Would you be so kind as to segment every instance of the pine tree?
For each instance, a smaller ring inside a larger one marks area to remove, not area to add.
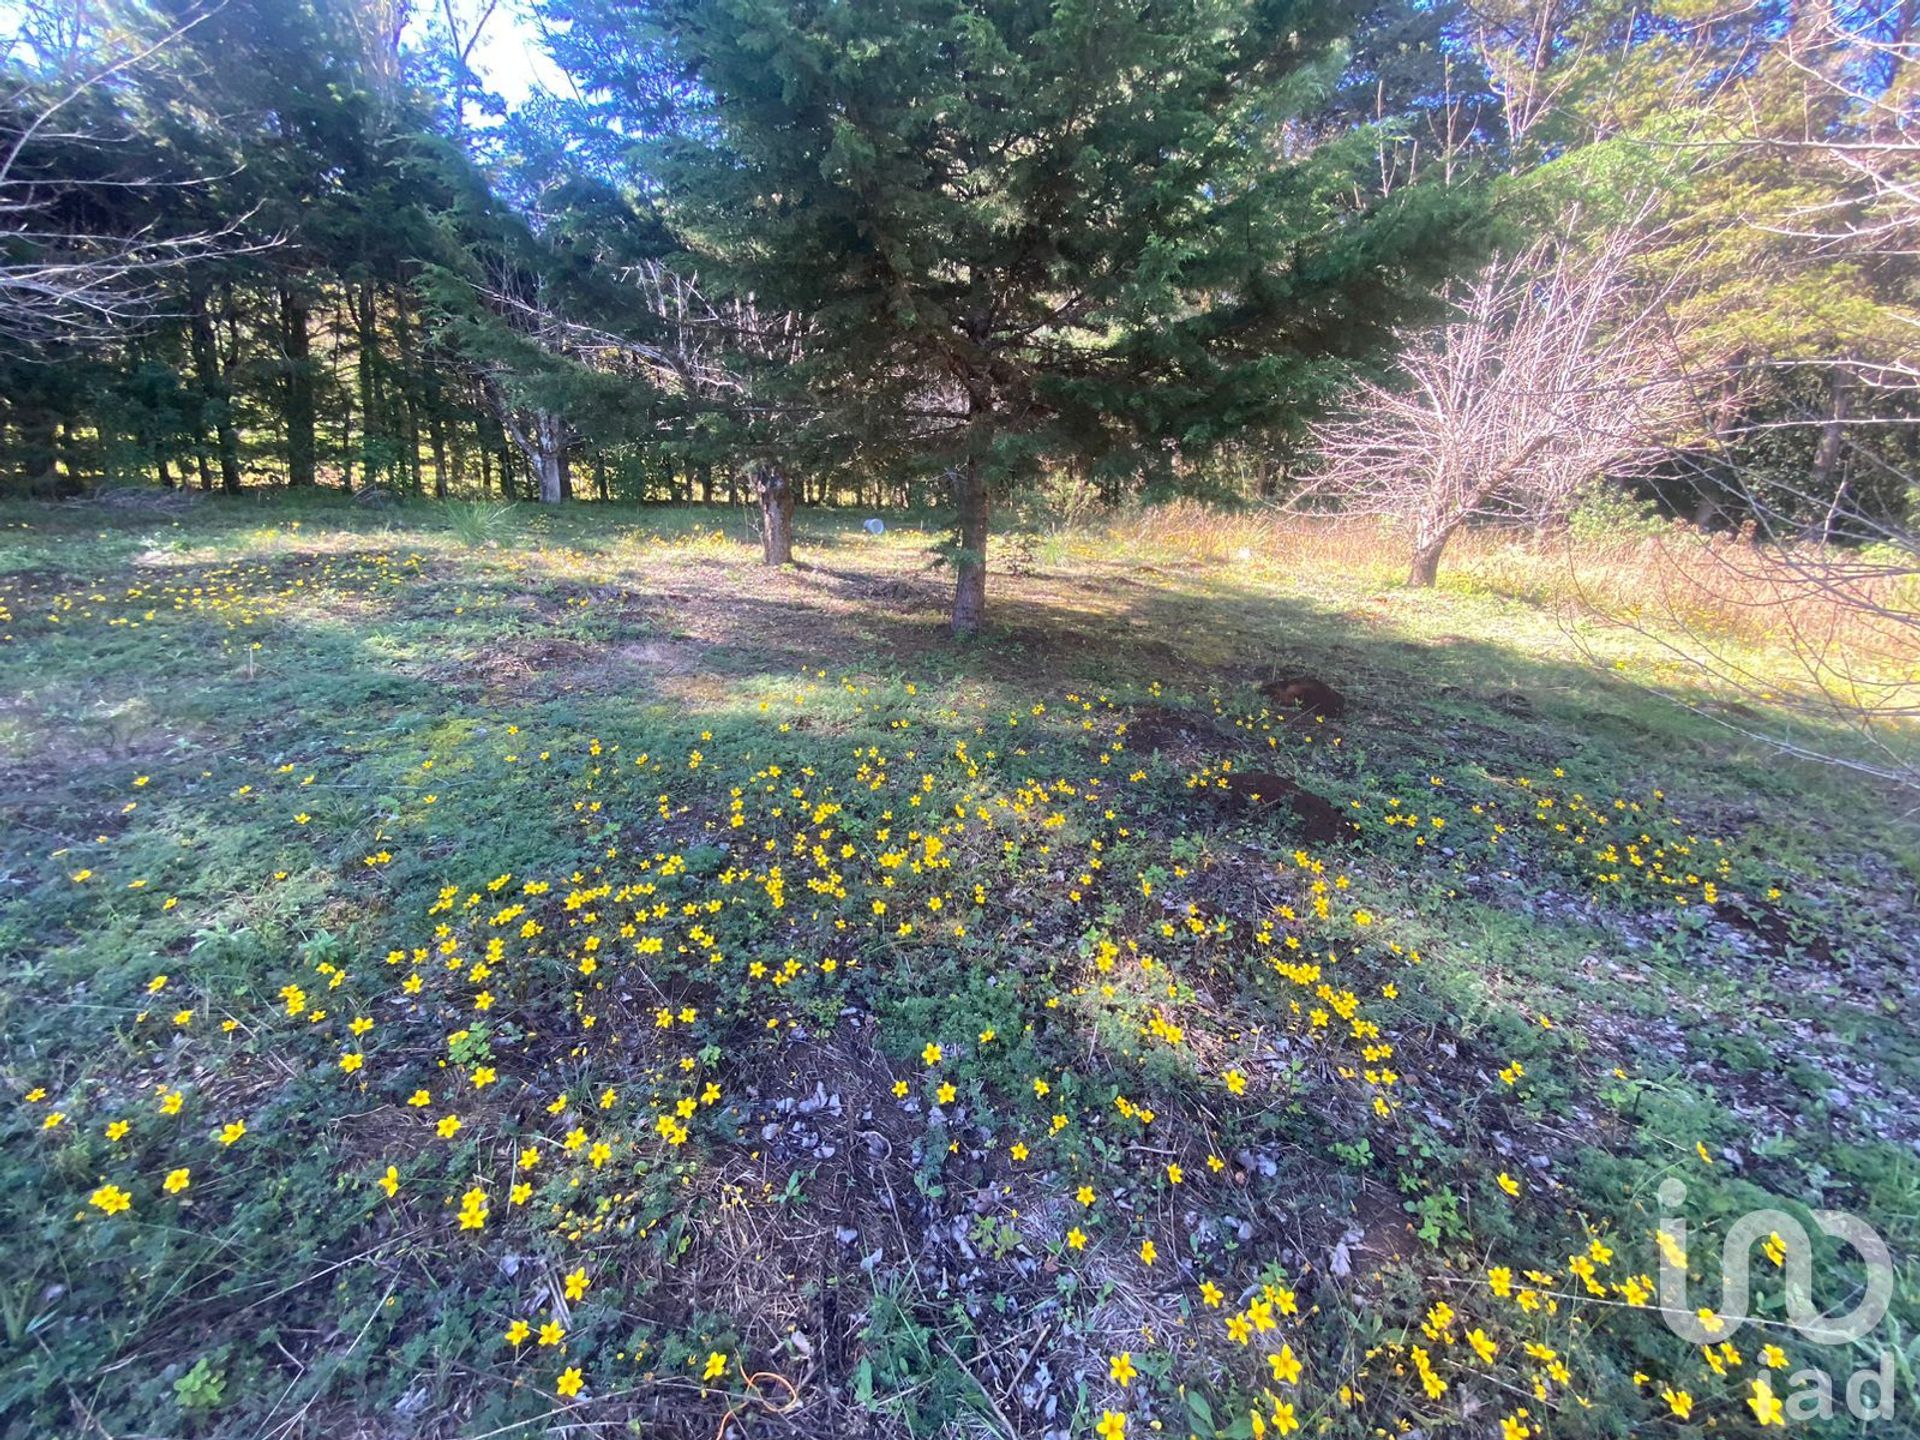
[[[739,0],[546,0],[558,58],[584,86],[606,136],[620,142],[632,185],[655,197],[666,223],[707,276],[807,320],[808,357],[783,373],[820,430],[868,445],[915,447],[949,473],[956,512],[954,631],[971,633],[983,620],[990,493],[1028,481],[1051,458],[1151,470],[1324,399],[1349,364],[1375,355],[1472,246],[1475,204],[1469,189],[1420,184],[1377,195],[1379,135],[1359,128],[1328,134],[1310,121],[1338,84],[1360,6],[1241,0],[899,0],[859,6]]]

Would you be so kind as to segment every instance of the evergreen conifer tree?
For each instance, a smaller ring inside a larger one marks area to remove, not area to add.
[[[1336,92],[1361,7],[1318,0],[934,0],[791,4],[757,0],[547,0],[556,57],[581,84],[629,171],[706,277],[808,321],[808,354],[780,377],[827,430],[868,444],[913,445],[950,474],[956,513],[954,631],[969,634],[983,620],[990,493],[1029,480],[1049,457],[1070,455],[1110,466],[1165,468],[1219,440],[1319,402],[1351,363],[1375,356],[1473,244],[1476,205],[1468,187],[1417,184],[1378,194],[1378,133],[1310,123]]]

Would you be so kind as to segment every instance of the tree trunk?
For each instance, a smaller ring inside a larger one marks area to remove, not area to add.
[[[358,353],[358,382],[361,419],[363,483],[373,484],[378,464],[378,443],[385,433],[379,382],[379,343],[374,285],[369,281],[362,284],[354,307]]]
[[[489,380],[484,387],[488,403],[506,438],[518,450],[529,466],[529,489],[544,504],[557,504],[572,496],[568,451],[573,438],[567,419],[551,411],[535,410],[525,425],[496,385]],[[502,489],[507,488],[508,453],[502,450]]]
[[[980,471],[981,434],[991,435],[993,399],[990,383],[983,377],[969,377],[966,382],[968,395],[967,452],[963,462],[948,472],[954,505],[957,548],[954,555],[955,590],[951,616],[951,633],[958,638],[976,634],[984,620],[986,600],[986,571],[990,521],[990,500],[986,478]]]
[[[571,489],[568,463],[566,426],[562,418],[549,412],[536,412],[529,430],[523,433],[516,428],[510,431],[521,444],[538,487],[538,498],[542,504],[557,504],[569,497]]]
[[[540,502],[544,504],[559,504],[564,498],[562,470],[562,453],[556,450],[543,448],[532,460],[536,468]]]
[[[237,436],[232,420],[228,392],[218,353],[217,341],[205,293],[198,285],[188,287],[190,343],[200,388],[215,431],[222,487],[229,494],[238,494],[240,486]]]
[[[990,516],[989,494],[976,457],[970,457],[951,472],[959,550],[955,554],[956,585],[951,616],[951,632],[958,637],[970,636],[978,632],[985,615],[986,564]]]
[[[70,420],[62,423],[58,433],[60,453],[64,463],[65,475],[62,493],[73,494],[83,491],[88,469],[86,459],[73,424]]]
[[[434,484],[435,498],[445,500],[448,493],[448,453],[445,426],[439,411],[437,407],[429,410],[428,418],[430,442],[433,455],[435,477]]]
[[[1416,543],[1410,569],[1408,585],[1419,588],[1431,588],[1436,585],[1438,569],[1442,553],[1451,535],[1451,529],[1444,529],[1432,534],[1423,529]]]
[[[412,492],[419,495],[424,489],[421,467],[421,448],[419,391],[420,377],[418,358],[414,349],[408,304],[408,291],[404,285],[395,288],[394,295],[395,334],[401,365],[401,398],[405,419],[402,474]]]
[[[342,394],[338,452],[340,463],[343,489],[349,495],[353,494],[354,478],[352,418],[354,414],[351,392]]]
[[[752,478],[761,509],[763,545],[763,563],[770,566],[792,564],[794,495],[790,479],[778,468],[768,463],[755,468]]]
[[[467,440],[465,428],[461,425],[458,416],[442,417],[441,423],[447,432],[450,452],[450,468],[449,472],[450,488],[464,489],[467,457]]]
[[[700,461],[697,467],[698,480],[700,491],[700,500],[703,505],[710,505],[712,501],[712,467],[710,461]]]
[[[283,360],[285,371],[283,390],[287,431],[288,484],[296,488],[314,485],[316,478],[316,408],[313,371],[311,367],[309,325],[310,306],[307,297],[291,285],[280,288]]]
[[[42,497],[52,496],[58,489],[58,427],[56,417],[49,411],[37,408],[23,412],[20,422],[21,439],[20,454],[24,479],[29,493]]]
[[[1836,482],[1835,473],[1838,468],[1849,410],[1846,371],[1836,366],[1830,373],[1830,404],[1828,416],[1823,423],[1811,466],[1809,493],[1816,503],[1832,489],[1831,504],[1818,531],[1823,542],[1830,537],[1834,515],[1838,508],[1845,481]]]
[[[341,368],[345,345],[335,344],[332,348],[332,375],[339,394],[340,412],[338,445],[336,451],[340,463],[343,489],[347,494],[352,495],[354,485],[353,438],[354,391],[341,381]]]

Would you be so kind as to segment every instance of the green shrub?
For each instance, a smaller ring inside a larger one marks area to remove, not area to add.
[[[461,542],[472,549],[498,547],[513,534],[517,527],[516,505],[509,501],[473,501],[469,502],[448,502],[445,507],[449,527]]]
[[[1576,539],[1591,541],[1643,538],[1663,531],[1667,526],[1655,502],[1638,495],[1617,482],[1602,478],[1588,486],[1569,516],[1569,529]]]

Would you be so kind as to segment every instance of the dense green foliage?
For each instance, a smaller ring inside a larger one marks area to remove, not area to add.
[[[459,28],[359,0],[120,0],[79,13],[30,3],[7,59],[4,256],[18,270],[158,241],[188,252],[135,273],[105,308],[20,332],[0,366],[1,484],[45,495],[103,483],[336,485],[395,493],[740,500],[759,466],[781,466],[801,503],[963,503],[954,554],[964,575],[984,542],[988,498],[1033,494],[1274,496],[1312,462],[1305,429],[1357,371],[1390,372],[1392,338],[1490,244],[1639,213],[1665,228],[1653,264],[1688,279],[1674,298],[1703,415],[1657,488],[1670,513],[1856,538],[1836,509],[1903,523],[1910,503],[1912,386],[1877,383],[1905,362],[1914,297],[1897,182],[1859,172],[1913,101],[1911,14],[1766,4],[1721,17],[1684,5],[999,5],[547,4],[544,34],[572,89],[508,110],[468,65]]]
[[[1465,186],[1416,185],[1379,195],[1376,158],[1386,134],[1356,125],[1299,148],[1289,141],[1319,110],[1346,65],[1346,41],[1361,17],[1333,4],[961,4],[946,0],[866,7],[556,0],[557,57],[598,102],[586,117],[609,132],[638,136],[622,155],[632,186],[653,196],[689,256],[723,284],[805,324],[804,355],[782,367],[782,392],[845,448],[862,442],[951,471],[960,517],[956,627],[978,625],[990,488],[1011,489],[1046,462],[1153,477],[1227,439],[1278,429],[1334,391],[1345,366],[1389,351],[1395,332],[1461,263],[1480,197]]]

